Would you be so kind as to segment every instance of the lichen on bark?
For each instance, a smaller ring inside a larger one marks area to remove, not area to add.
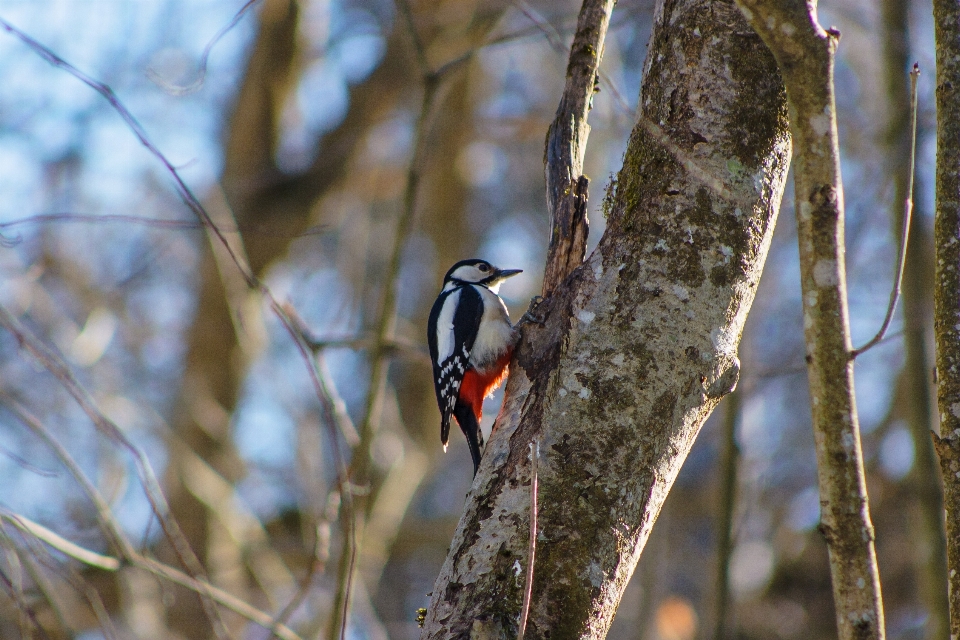
[[[596,250],[536,309],[546,323],[526,325],[513,363],[505,400],[448,555],[432,594],[422,638],[515,638],[527,555],[530,471],[529,444],[536,435],[541,442],[538,545],[528,637],[603,638],[669,489],[703,422],[723,396],[734,387],[739,371],[737,346],[769,246],[790,157],[785,94],[773,59],[732,2],[682,0],[659,4],[641,91],[641,120],[633,131],[611,198],[606,231]]]

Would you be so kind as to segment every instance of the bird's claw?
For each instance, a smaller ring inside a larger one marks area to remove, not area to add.
[[[545,325],[545,319],[542,314],[535,313],[537,309],[545,299],[541,296],[537,295],[532,298],[528,310],[523,315],[518,324],[527,323],[532,323],[540,325]]]

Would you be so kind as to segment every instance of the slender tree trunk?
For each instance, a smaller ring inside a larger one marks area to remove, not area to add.
[[[934,435],[943,475],[946,513],[947,553],[949,574],[950,640],[960,639],[960,4],[954,0],[934,0],[934,12],[936,47],[937,154],[935,236],[936,263],[934,319],[936,346],[937,393],[942,439]]]
[[[634,129],[608,210],[608,227],[595,252],[554,289],[537,311],[546,324],[526,326],[513,364],[505,401],[446,560],[433,591],[422,638],[515,638],[528,554],[529,444],[535,436],[541,442],[538,545],[528,636],[603,638],[669,489],[704,420],[739,378],[737,346],[768,248],[784,184],[790,149],[784,92],[772,57],[731,2],[684,0],[659,4],[640,100],[643,115]]]
[[[735,391],[728,396],[724,405],[723,428],[723,449],[720,470],[720,489],[718,498],[717,537],[717,565],[715,589],[714,640],[724,640],[731,636],[729,574],[730,562],[734,546],[734,517],[737,501],[737,479],[741,452],[736,437],[736,427],[740,420],[741,391]]]
[[[808,370],[817,457],[821,506],[821,529],[828,545],[839,636],[842,640],[884,638],[884,622],[873,530],[870,520],[853,384],[853,365],[846,297],[843,224],[843,199],[833,82],[833,64],[840,33],[824,31],[817,21],[816,4],[801,0],[738,0],[743,12],[777,58],[789,98],[791,130],[795,145],[795,186]]]

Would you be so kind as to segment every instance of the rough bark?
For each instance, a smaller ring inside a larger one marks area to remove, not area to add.
[[[947,583],[945,542],[943,527],[943,498],[938,475],[938,465],[929,434],[933,427],[931,375],[927,346],[927,334],[932,308],[932,234],[922,215],[912,215],[902,288],[904,327],[906,418],[912,434],[917,455],[913,471],[907,480],[919,517],[911,518],[922,600],[930,614],[925,636],[931,640],[944,638],[947,633],[949,616],[945,587]],[[898,236],[903,228],[904,204],[908,196],[911,142],[910,105],[907,70],[909,65],[909,0],[885,0],[882,4],[883,26],[882,36],[887,92],[888,115],[885,140],[888,157],[888,172],[894,184],[893,229]]]
[[[788,166],[790,145],[786,119],[786,98],[772,57],[731,2],[683,0],[659,4],[640,99],[643,120],[633,131],[609,206],[607,230],[591,257],[560,284],[538,310],[546,324],[526,327],[512,365],[505,401],[446,560],[433,590],[422,638],[515,638],[521,604],[529,531],[529,442],[540,439],[540,525],[528,636],[603,638],[669,489],[702,424],[723,395],[734,388],[740,370],[736,350],[768,248]],[[653,123],[664,135],[651,138],[646,127]]]
[[[549,295],[558,284],[582,263],[585,252],[588,232],[587,205],[589,179],[582,174],[584,156],[590,129],[587,119],[599,81],[599,67],[602,59],[605,37],[615,0],[585,0],[581,9],[568,63],[564,91],[554,120],[549,127],[545,147],[545,169],[547,209],[551,217],[551,234],[542,289],[544,297]]]
[[[937,442],[943,475],[947,525],[947,549],[950,596],[950,631],[952,640],[960,638],[960,478],[956,464],[960,457],[960,5],[954,0],[933,0],[934,11],[937,71],[936,75],[937,137],[936,206],[934,233],[936,260],[934,321],[936,345],[937,394],[942,440]]]
[[[778,60],[789,99],[791,130],[794,142],[796,211],[798,221],[806,351],[818,469],[821,509],[821,530],[828,545],[839,638],[844,639],[884,638],[884,621],[872,525],[869,513],[855,400],[844,264],[843,199],[833,82],[834,57],[840,33],[824,31],[817,21],[815,1],[738,0],[744,13]]]
[[[954,430],[950,435],[941,439],[937,434],[932,434],[940,462],[940,467],[944,478],[945,494],[947,550],[950,570],[949,594],[950,616],[950,639],[955,640],[960,637],[960,430]]]

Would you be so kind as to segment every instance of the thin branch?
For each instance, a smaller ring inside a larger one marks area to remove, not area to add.
[[[134,547],[127,539],[106,502],[99,492],[67,450],[39,419],[34,416],[30,411],[16,400],[8,396],[0,396],[0,402],[49,447],[60,461],[67,469],[93,504],[103,530],[122,558],[126,558],[135,553]]]
[[[165,81],[160,74],[152,68],[147,68],[146,75],[159,86],[172,95],[183,96],[194,92],[203,86],[207,71],[208,59],[213,48],[228,32],[234,28],[248,11],[261,0],[248,0],[226,25],[220,29],[206,45],[201,56],[196,80],[188,85],[179,85]]]
[[[528,620],[532,596],[538,523],[538,476],[539,438],[535,437],[530,444],[531,466],[530,513],[530,533],[528,550],[527,569],[525,579],[524,593],[521,611],[517,640],[523,640]]]
[[[32,536],[22,536],[23,543],[28,547],[25,557],[37,559],[39,563],[48,569],[55,572],[77,592],[81,595],[86,602],[106,640],[116,640],[118,635],[99,593],[94,589],[74,566],[54,558],[48,547]],[[68,624],[64,629],[71,629]],[[0,525],[4,520],[0,519]]]
[[[271,616],[251,606],[242,600],[204,580],[198,580],[178,570],[135,552],[128,560],[131,565],[144,570],[210,598],[222,606],[272,632],[283,640],[302,640],[299,635],[284,625],[275,625]],[[108,568],[112,563],[117,569],[122,565],[117,558],[109,558],[80,547],[21,515],[0,513],[0,517],[4,518],[24,532],[34,536],[53,548],[85,564],[91,559],[95,561],[91,566],[108,570],[117,570]],[[43,537],[36,534],[43,531]]]
[[[89,214],[70,212],[60,212],[56,213],[39,214],[0,223],[0,230],[28,224],[65,223],[122,224],[137,224],[154,228],[178,230],[203,230],[206,225],[195,221],[180,219],[169,219],[119,214]],[[243,233],[245,235],[254,235],[289,238],[298,238],[322,234],[327,229],[322,225],[316,225],[297,233],[280,233],[268,230],[256,225],[235,225],[231,227],[219,227],[225,232]],[[5,242],[16,244],[23,240],[18,237],[10,239]]]
[[[50,607],[59,629],[66,633],[75,635],[76,631],[69,623],[54,595],[53,587],[38,565],[38,561],[31,552],[22,554],[21,560],[27,573],[38,591],[44,598]],[[6,525],[0,519],[0,540],[10,548],[15,548],[16,544],[7,531]]]
[[[43,628],[38,619],[35,612],[28,602],[22,597],[22,593],[18,593],[15,585],[2,569],[0,569],[0,583],[11,598],[16,604],[18,609],[26,615],[35,629],[39,632],[42,637],[50,640],[50,637]]]
[[[214,587],[204,580],[199,580],[143,556],[128,541],[102,496],[69,453],[39,420],[30,415],[19,403],[9,398],[3,398],[4,405],[16,415],[50,447],[75,478],[94,505],[106,530],[122,553],[121,559],[111,558],[82,548],[22,516],[0,513],[0,518],[4,517],[18,528],[79,561],[107,570],[116,570],[126,563],[142,568],[193,590],[202,596],[208,597],[274,633],[285,640],[298,640],[298,636],[282,624],[275,621],[269,615]]]
[[[301,357],[306,365],[317,396],[326,409],[326,395],[309,351],[296,337],[296,331],[287,313],[268,288],[250,271],[242,257],[237,254],[232,245],[182,178],[176,168],[150,139],[141,125],[108,85],[91,78],[44,46],[0,18],[0,27],[14,35],[53,66],[64,70],[103,96],[124,121],[139,141],[166,169],[173,179],[178,195],[222,246],[250,289],[259,292],[268,302],[271,310],[294,340]],[[180,559],[195,573],[201,573],[202,569],[173,520],[160,515],[169,513],[166,502],[145,456],[128,441],[121,439],[128,448],[137,452],[137,460],[148,496],[165,532],[172,541]],[[331,431],[330,438],[336,462],[337,482],[341,489],[345,519],[353,520],[355,512],[353,494],[347,487],[349,483],[345,461],[341,451],[334,424],[330,421],[325,421]],[[85,398],[81,405],[99,427],[105,429],[107,433],[122,436],[120,430],[97,411],[88,411],[95,406],[63,364],[53,368],[69,374],[60,378],[62,383],[71,382],[67,389],[77,398]],[[16,322],[8,312],[0,308],[0,318],[8,321]],[[46,357],[48,362],[56,362],[57,358]]]
[[[32,612],[33,608],[24,596],[23,565],[15,546],[5,546],[3,554],[9,573],[10,594],[17,605],[19,615],[18,620],[21,632],[25,638],[34,635],[28,631],[30,622],[35,620],[32,616],[28,616],[27,611]]]
[[[242,267],[241,263],[233,253],[230,244],[213,222],[199,200],[185,182],[177,169],[152,141],[141,124],[120,100],[110,86],[93,78],[81,71],[48,48],[4,20],[0,17],[0,27],[17,37],[32,50],[53,66],[64,70],[101,95],[121,117],[138,140],[167,170],[174,180],[176,189],[182,200],[200,220],[216,234],[219,240],[227,249],[251,287],[259,285],[256,278]]]
[[[733,545],[733,524],[736,500],[737,474],[740,456],[740,450],[736,436],[736,427],[739,420],[741,391],[737,389],[725,399],[723,426],[724,441],[721,466],[721,489],[719,499],[719,515],[717,525],[718,542],[716,555],[717,567],[715,589],[714,640],[725,640],[729,634],[728,624],[730,603],[729,594],[729,574]]]
[[[394,241],[383,279],[383,291],[376,327],[366,405],[360,429],[360,441],[354,452],[350,473],[351,482],[365,487],[369,480],[370,448],[380,420],[390,361],[386,347],[393,339],[397,313],[397,290],[403,250],[413,228],[422,169],[427,149],[427,135],[435,101],[445,76],[435,76],[425,66],[425,58],[420,58],[423,75],[423,96],[413,138],[413,152],[409,162],[401,212],[394,233]],[[345,637],[349,610],[351,586],[360,542],[357,530],[365,514],[357,510],[351,519],[343,518],[344,533],[353,537],[352,543],[344,548],[339,565],[334,610],[328,630],[328,640]],[[422,46],[410,16],[408,25],[418,56],[423,56]],[[404,0],[398,0],[401,11],[405,5]]]
[[[412,43],[420,73],[424,78],[431,74],[430,66],[426,56],[426,50],[415,24],[411,8],[407,0],[395,0],[398,11],[402,16],[406,24],[408,33]]]
[[[60,536],[51,530],[27,518],[5,510],[0,510],[0,517],[8,521],[21,531],[33,536],[64,554],[84,564],[107,571],[117,571],[122,565],[120,559],[100,554],[82,547]]]
[[[330,529],[329,522],[322,521],[315,527],[314,536],[314,544],[311,556],[311,564],[307,573],[301,581],[297,591],[284,608],[275,616],[271,629],[271,634],[275,635],[274,629],[280,625],[285,624],[305,599],[314,583],[315,577],[323,572],[329,559],[330,535]],[[336,509],[332,509],[333,493],[328,499],[327,513],[332,512],[332,518],[336,518]],[[339,492],[335,492],[337,504],[339,502]]]
[[[512,0],[515,7],[534,24],[535,28],[542,34],[552,48],[561,55],[568,55],[569,50],[564,43],[560,31],[544,18],[525,0]],[[616,84],[601,69],[598,73],[599,84],[605,89],[609,91],[614,98],[617,106],[624,115],[634,116],[627,101],[619,90]]]
[[[99,410],[94,400],[76,378],[63,359],[16,319],[6,308],[0,306],[0,324],[16,337],[20,345],[32,354],[59,382],[74,399],[98,430],[113,443],[127,450],[133,459],[147,498],[165,534],[183,566],[196,575],[205,575],[201,564],[186,540],[178,524],[170,515],[170,509],[149,460],[143,450],[132,442],[115,423]],[[215,629],[225,636],[225,627],[213,608],[204,600],[204,605]],[[126,548],[120,547],[129,553],[133,548],[127,543]]]
[[[918,90],[917,86],[920,73],[919,64],[915,63],[910,73],[910,97],[911,143],[907,195],[904,205],[903,227],[901,233],[901,238],[898,265],[885,318],[880,329],[876,335],[864,345],[851,351],[850,357],[855,358],[878,344],[883,338],[891,323],[898,300],[900,296],[903,276],[905,268],[910,229],[912,217],[916,151],[918,98]]]
[[[267,300],[272,311],[291,335],[296,334],[287,315],[268,287],[261,282],[246,266],[245,261],[235,253],[232,245],[182,178],[176,168],[150,139],[143,128],[109,86],[92,78],[58,56],[51,50],[0,18],[0,27],[17,37],[36,53],[52,65],[64,70],[101,95],[120,116],[137,139],[166,169],[173,179],[179,197],[225,249],[230,259],[236,267],[251,290],[257,291]],[[323,404],[323,396],[320,382],[315,373],[309,351],[298,344],[300,355],[306,365],[318,397]],[[337,465],[338,485],[347,482],[346,465],[334,432],[331,439]],[[348,499],[343,502],[346,509],[352,510],[352,501]]]

